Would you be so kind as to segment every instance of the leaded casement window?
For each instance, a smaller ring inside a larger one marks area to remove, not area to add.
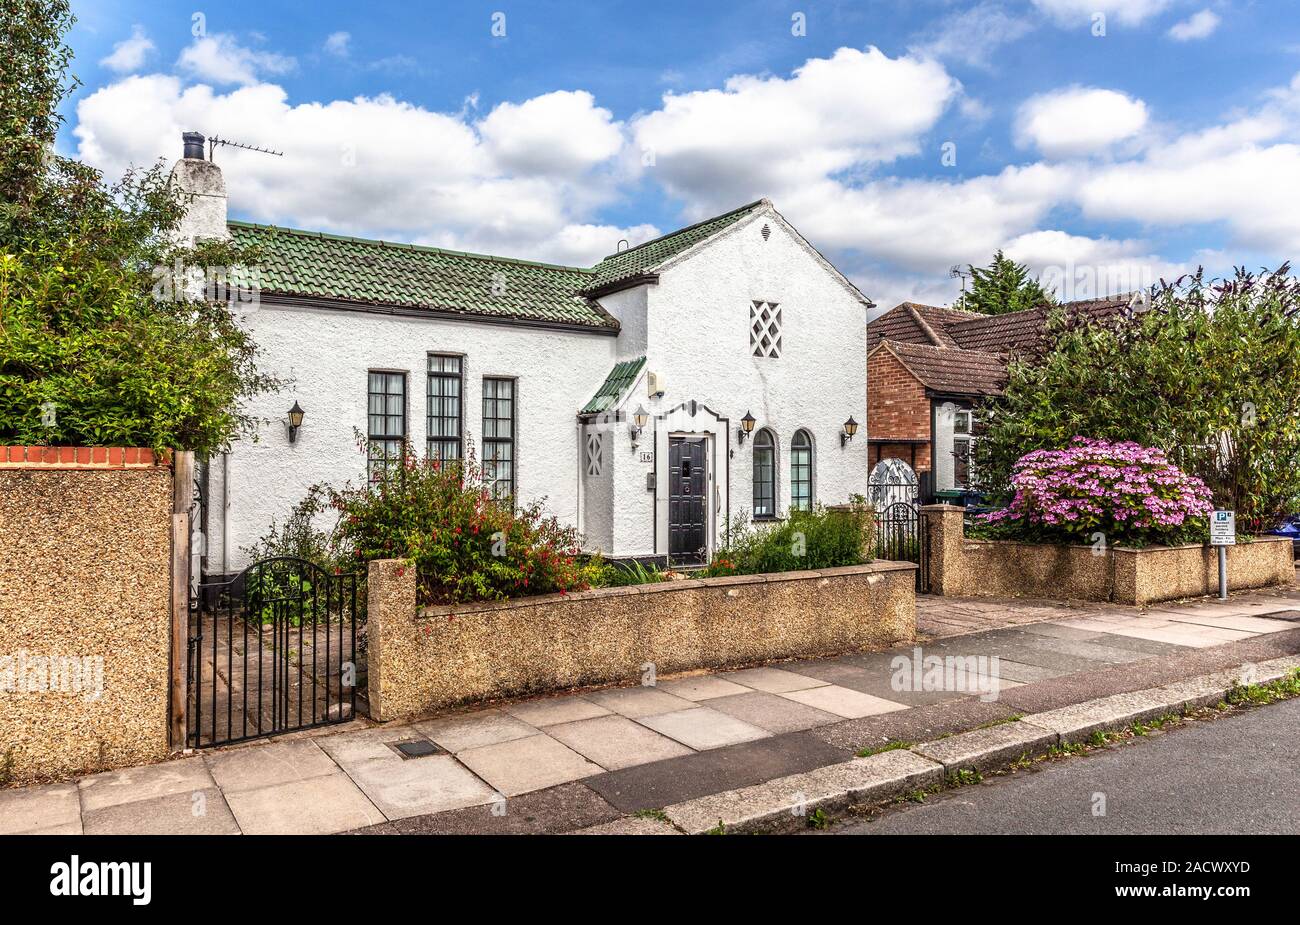
[[[790,462],[791,484],[791,494],[790,505],[792,510],[811,510],[813,503],[813,456],[814,450],[811,437],[806,430],[800,429],[794,435],[791,446]]]
[[[754,357],[767,358],[779,358],[782,350],[782,314],[778,303],[759,301],[753,301],[750,310],[750,334],[751,352]]]
[[[953,416],[953,426],[954,488],[966,489],[970,487],[974,419],[971,411],[967,409],[958,409]]]
[[[402,464],[406,435],[406,375],[400,372],[369,371],[368,376],[368,429],[367,476],[371,483],[379,482],[387,471]]]
[[[483,381],[483,477],[493,498],[504,500],[513,499],[515,492],[516,468],[515,437],[515,416],[516,384],[514,379],[485,377]]]
[[[601,477],[604,467],[604,434],[597,430],[589,430],[586,436],[585,447],[585,470],[588,477]]]
[[[427,455],[430,459],[445,460],[457,460],[463,457],[463,412],[462,408],[463,386],[463,358],[459,356],[432,354],[428,356],[427,387]]]
[[[758,519],[767,519],[776,517],[776,441],[771,431],[765,428],[760,430],[754,438],[753,451],[753,518]]]

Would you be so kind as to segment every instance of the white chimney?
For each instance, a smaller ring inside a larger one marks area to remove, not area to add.
[[[184,132],[183,136],[184,144],[184,156],[173,166],[169,181],[174,188],[180,191],[186,211],[177,232],[183,244],[193,244],[197,239],[228,238],[227,217],[227,195],[223,176],[219,167],[204,157],[205,136],[196,132]]]

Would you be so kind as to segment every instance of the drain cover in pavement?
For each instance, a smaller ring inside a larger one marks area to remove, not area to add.
[[[395,743],[391,746],[401,754],[403,758],[407,759],[423,757],[439,753],[439,748],[430,740],[415,740]]]

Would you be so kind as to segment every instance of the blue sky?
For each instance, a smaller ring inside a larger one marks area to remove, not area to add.
[[[1202,264],[1220,273],[1236,263],[1271,266],[1300,252],[1300,27],[1285,3],[1232,0],[985,0],[974,2],[523,3],[221,3],[195,11],[196,3],[75,2],[74,71],[84,84],[68,103],[61,146],[109,173],[179,155],[179,131],[189,128],[282,149],[284,159],[221,151],[233,217],[586,265],[613,250],[620,237],[638,241],[763,195],[884,307],[907,297],[942,305],[958,291],[947,270],[952,263],[984,263],[998,246],[1025,261],[1067,296],[1122,290]]]

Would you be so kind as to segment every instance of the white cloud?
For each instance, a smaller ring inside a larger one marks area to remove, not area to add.
[[[1108,21],[1113,20],[1128,26],[1138,25],[1169,7],[1172,0],[1033,0],[1034,5],[1049,16],[1059,25],[1065,27],[1090,26],[1094,15],[1098,13],[1104,14]]]
[[[1034,24],[1026,18],[1009,14],[1001,4],[985,0],[974,7],[948,17],[935,27],[923,33],[912,49],[920,55],[959,62],[977,67],[989,67],[994,55],[1002,45],[1013,43],[1034,29]]]
[[[323,45],[324,50],[329,54],[337,57],[344,58],[348,57],[350,53],[350,42],[351,38],[350,33],[343,31],[336,31],[328,36]]]
[[[204,84],[187,86],[179,77],[158,74],[125,78],[78,101],[76,129],[80,158],[116,177],[130,165],[178,157],[181,131],[195,129],[285,151],[283,158],[221,148],[217,157],[225,173],[232,211],[257,221],[530,258],[588,265],[614,250],[620,238],[642,241],[658,231],[645,225],[624,228],[591,219],[619,193],[618,127],[587,93],[558,93],[495,108],[478,124],[470,112],[439,113],[385,96],[293,104],[279,85],[258,83],[222,92]],[[546,148],[528,155],[530,146]]]
[[[623,139],[619,124],[614,122],[610,111],[596,106],[593,96],[585,91],[557,91],[530,99],[521,104],[501,103],[477,126],[489,150],[502,169],[549,175],[577,175],[613,157],[622,149]]]
[[[635,119],[632,129],[638,151],[654,157],[650,174],[674,193],[689,199],[696,214],[766,193],[777,195],[783,190],[805,188],[838,171],[885,163],[918,151],[921,138],[960,91],[960,84],[936,61],[910,56],[890,58],[873,46],[864,51],[841,47],[828,59],[809,59],[789,77],[741,75],[727,79],[723,88],[664,95],[661,108]]]
[[[1077,87],[1071,87],[1032,97],[1020,107],[1015,125],[1016,141],[1020,147],[1034,146],[1050,158],[1071,157],[1099,152],[1122,140],[1136,135],[1147,123],[1146,104],[1113,90]]]
[[[1177,41],[1188,41],[1206,38],[1216,30],[1221,21],[1220,17],[1209,8],[1201,10],[1185,20],[1178,22],[1168,30],[1169,37]]]
[[[1037,230],[1019,236],[1006,243],[1005,252],[1009,257],[1028,266],[1041,283],[1063,300],[1085,299],[1116,295],[1147,289],[1164,279],[1170,281],[1195,268],[1191,264],[1168,261],[1151,252],[1148,243],[1140,240],[1122,240],[1075,235],[1059,230]]]
[[[297,66],[294,58],[243,46],[230,34],[215,33],[209,36],[199,37],[182,52],[177,62],[178,67],[190,76],[222,85],[234,84],[249,85],[256,84],[262,75],[281,75],[291,72]]]
[[[100,64],[115,72],[122,73],[132,72],[141,68],[150,53],[156,47],[141,25],[134,25],[130,37],[114,45],[111,53],[100,61]]]

